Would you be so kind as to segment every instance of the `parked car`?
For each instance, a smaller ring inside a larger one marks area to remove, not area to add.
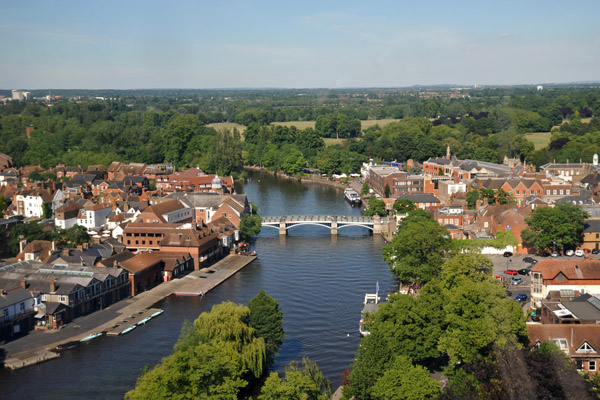
[[[539,261],[531,257],[526,257],[522,259],[524,260],[523,261],[527,263],[535,264]]]
[[[514,269],[508,269],[503,271],[505,272],[503,273],[510,275],[517,275],[518,272]]]
[[[565,253],[566,256],[572,256],[574,255],[574,251],[572,250],[567,250]]]
[[[531,271],[532,266],[528,266],[528,267],[521,269],[517,271],[519,275],[525,275],[525,276],[529,275],[530,269]]]
[[[512,292],[510,290],[506,290],[506,293],[508,297],[511,297],[512,296]]]
[[[503,253],[503,256],[506,257],[512,257],[513,255],[513,253],[508,251],[507,251]]]
[[[518,285],[522,283],[523,281],[523,279],[519,277],[513,277],[510,282],[513,285]]]
[[[557,252],[555,251],[551,253],[551,256],[554,257],[558,257],[560,254]]]
[[[590,252],[593,254],[598,254],[600,253],[599,249],[594,249]]]
[[[515,296],[515,300],[522,302],[526,301],[528,297],[527,294],[522,293]]]
[[[582,250],[576,250],[575,253],[575,255],[579,257],[583,257],[584,253],[584,251]]]
[[[585,254],[589,254],[590,252],[590,250],[588,249],[583,249],[583,250]]]

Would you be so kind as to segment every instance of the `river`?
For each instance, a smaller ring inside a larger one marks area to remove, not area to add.
[[[290,229],[287,237],[280,238],[277,229],[263,228],[253,245],[259,256],[257,260],[202,298],[170,297],[157,305],[166,311],[160,317],[122,337],[102,337],[64,353],[60,358],[16,371],[0,370],[0,391],[2,399],[122,399],[126,391],[132,389],[141,369],[147,364],[153,366],[170,353],[185,319],[192,320],[215,305],[227,300],[246,304],[261,288],[279,301],[284,316],[283,325],[286,335],[274,368],[279,372],[292,360],[300,360],[305,355],[316,361],[334,389],[341,383],[341,373],[350,366],[359,342],[358,326],[364,293],[373,293],[378,281],[382,297],[393,291],[396,285],[381,255],[383,239],[363,228],[353,227],[341,229],[337,238],[331,236],[327,228],[304,226]],[[250,201],[258,205],[260,215],[316,214],[359,215],[360,209],[351,208],[344,199],[342,190],[322,185],[304,184],[256,172],[251,174],[250,181],[235,188],[238,192],[247,194]]]

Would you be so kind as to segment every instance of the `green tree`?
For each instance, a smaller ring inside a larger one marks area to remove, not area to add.
[[[0,196],[0,214],[8,207],[7,200],[5,196],[1,195]]]
[[[386,215],[385,205],[384,201],[379,199],[375,196],[371,196],[368,201],[368,208],[363,211],[363,215],[367,216],[371,216],[378,215],[382,217]]]
[[[416,283],[423,285],[436,276],[443,262],[445,254],[451,249],[451,239],[446,229],[430,217],[423,217],[419,212],[411,220],[412,211],[403,222],[392,242],[384,247],[383,253],[384,259],[392,270],[394,275],[403,283],[411,285]]]
[[[377,380],[372,390],[372,398],[376,400],[392,400],[396,399],[411,400],[417,400],[436,399],[441,392],[439,384],[430,378],[429,371],[421,366],[417,366],[413,365],[410,359],[404,356],[398,356],[393,362],[389,369],[386,370],[382,377]]]
[[[499,204],[515,204],[516,200],[512,194],[503,190],[504,189],[500,188],[496,191],[496,197]]]
[[[384,196],[385,198],[389,198],[390,196],[391,190],[388,184],[386,184],[384,191]]]
[[[475,208],[476,204],[479,199],[480,195],[479,191],[475,189],[467,193],[466,200],[468,207],[471,209]]]
[[[299,367],[295,361],[285,368],[285,380],[282,380],[275,371],[270,374],[262,388],[261,393],[260,400],[299,400],[304,399],[309,400],[327,400],[331,398],[331,387],[329,382],[323,375],[316,364],[308,359],[308,357],[304,357],[302,361],[302,367]]]
[[[247,307],[228,302],[213,306],[212,311],[202,313],[193,323],[184,326],[181,337],[175,346],[175,353],[163,359],[160,365],[138,377],[135,390],[127,392],[125,399],[146,399],[150,398],[171,399],[184,399],[188,398],[203,399],[236,399],[241,389],[245,388],[251,380],[259,378],[264,371],[265,357],[265,344],[263,339],[257,336],[255,329],[248,324],[250,312]]]
[[[257,334],[265,340],[266,356],[268,366],[272,365],[285,336],[282,325],[283,315],[278,302],[273,297],[269,296],[261,289],[255,297],[249,301],[248,306],[250,310],[250,325],[256,330]]]
[[[258,214],[244,214],[241,219],[239,228],[240,236],[243,241],[251,241],[254,236],[259,234],[261,229],[262,219]]]
[[[368,194],[370,189],[369,185],[367,181],[365,181],[362,186],[360,193],[361,196],[364,196]]]
[[[45,219],[51,218],[53,214],[52,207],[52,203],[48,202],[43,202],[42,205],[42,218]]]
[[[393,208],[396,213],[404,213],[415,210],[416,209],[416,205],[411,201],[407,199],[398,199],[393,203]]]
[[[588,216],[581,207],[567,203],[563,203],[555,207],[546,207],[536,208],[530,217],[526,219],[528,227],[521,232],[522,239],[528,245],[539,251],[551,250],[555,247],[562,248],[576,248],[582,243],[585,220]]]
[[[27,180],[29,181],[27,182],[33,182],[42,181],[43,179],[38,169],[35,169],[34,171],[30,173]]]

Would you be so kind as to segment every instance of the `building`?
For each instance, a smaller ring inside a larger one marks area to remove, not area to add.
[[[90,229],[98,228],[102,226],[107,223],[107,219],[109,215],[112,211],[112,207],[107,204],[97,204],[93,206],[85,209],[80,209],[77,218],[77,224],[83,226],[89,230]]]
[[[35,309],[34,308],[37,303],[37,298],[31,294],[27,289],[19,287],[8,290],[0,290],[0,340],[8,340],[18,335],[26,332],[32,329],[34,320]]]
[[[196,191],[203,192],[234,193],[234,183],[232,177],[220,177],[217,175],[206,174],[201,170],[197,168],[191,168],[181,172],[161,176],[156,178],[156,188],[166,193],[170,193],[178,191],[191,192]]]
[[[80,211],[83,207],[74,201],[70,201],[55,210],[55,226],[64,229],[68,229],[73,227],[77,222],[77,217]]]
[[[539,169],[547,175],[547,177],[558,177],[565,181],[569,181],[573,183],[578,183],[591,173],[595,172],[598,168],[598,164],[581,163],[558,163],[554,162],[542,165]]]
[[[582,249],[593,250],[600,250],[600,219],[589,219],[585,221],[583,236],[583,242],[581,246]]]
[[[223,253],[221,242],[216,232],[212,229],[197,226],[190,229],[179,229],[171,230],[160,243],[160,250],[176,254],[190,254],[194,261],[194,268],[198,270],[210,264],[221,257]]]
[[[532,301],[539,303],[548,297],[551,292],[555,291],[568,290],[577,291],[582,294],[600,295],[600,260],[575,259],[577,260],[543,260],[534,265],[531,270],[532,284]]]
[[[527,324],[527,328],[531,347],[538,346],[545,341],[551,341],[567,355],[575,365],[577,370],[596,374],[599,368],[600,356],[600,325],[592,324],[581,325],[547,324]]]

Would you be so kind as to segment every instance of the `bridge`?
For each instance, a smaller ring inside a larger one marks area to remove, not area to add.
[[[374,233],[382,233],[382,226],[388,224],[387,218],[381,218],[378,216],[371,217],[355,216],[333,215],[292,215],[290,216],[270,216],[262,217],[262,227],[269,227],[278,229],[280,235],[286,235],[289,229],[298,226],[304,226],[308,225],[324,227],[331,230],[331,235],[337,235],[339,230],[347,227],[354,226],[363,227],[370,230]]]

